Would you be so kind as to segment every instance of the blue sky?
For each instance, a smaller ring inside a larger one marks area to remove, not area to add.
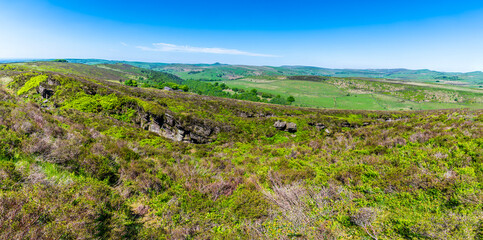
[[[264,65],[306,65],[335,68],[392,68],[429,69],[447,71],[483,71],[483,1],[407,0],[401,1],[300,0],[296,1],[173,1],[55,0],[0,0],[0,58],[94,58],[176,63],[210,63],[219,62],[233,64]]]

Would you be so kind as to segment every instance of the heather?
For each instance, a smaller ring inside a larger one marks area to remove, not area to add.
[[[237,100],[188,92],[160,90],[163,83],[184,84],[172,75],[157,76],[153,73],[129,68],[121,73],[98,68],[99,77],[72,70],[80,65],[66,65],[60,70],[7,65],[0,72],[1,85],[0,93],[0,237],[8,239],[234,239],[480,239],[483,235],[482,203],[483,161],[483,111],[465,109],[404,111],[324,110]],[[296,123],[296,131],[274,127],[276,122]],[[137,79],[139,85],[143,83],[143,76],[145,87],[127,86],[118,80]]]

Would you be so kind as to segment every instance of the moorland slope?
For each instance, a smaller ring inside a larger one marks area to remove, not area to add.
[[[415,111],[371,111],[312,109],[199,95],[194,93],[127,86],[119,82],[146,76],[127,66],[125,71],[106,66],[100,74],[63,67],[45,69],[29,64],[0,65],[0,238],[12,239],[333,239],[480,239],[483,235],[482,189],[483,175],[483,111],[466,109]],[[170,75],[162,75],[168,79],[177,79]]]

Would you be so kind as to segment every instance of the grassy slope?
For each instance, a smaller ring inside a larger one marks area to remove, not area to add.
[[[483,112],[466,110],[402,112],[353,111],[306,109],[199,96],[192,94],[133,88],[102,80],[55,73],[30,73],[13,70],[0,71],[2,86],[0,90],[0,200],[0,235],[4,238],[111,238],[154,239],[158,238],[239,239],[369,239],[368,232],[382,239],[478,239],[483,233],[482,191],[483,171]],[[182,124],[201,123],[221,127],[221,131],[213,142],[206,144],[174,142],[142,128],[138,118],[145,113],[162,116],[169,113]],[[45,102],[34,87],[19,96],[15,93],[40,74],[61,85],[55,87],[55,94]],[[295,122],[299,130],[295,133],[279,131],[272,126],[276,120]],[[324,125],[328,131],[316,129],[316,123]]]
[[[443,85],[409,83],[383,80],[385,81],[354,79],[329,78],[329,80],[320,82],[282,79],[266,79],[263,77],[227,81],[226,82],[229,87],[242,88],[248,90],[254,88],[274,94],[280,94],[286,96],[293,95],[296,100],[295,105],[301,106],[325,108],[381,110],[413,110],[459,108],[468,108],[479,109],[483,108],[483,90]],[[396,89],[396,91],[391,91],[391,89]],[[420,98],[418,94],[422,95]]]
[[[104,67],[90,67],[83,64],[68,63],[54,62],[29,62],[25,63],[21,63],[11,64],[13,66],[18,66],[21,68],[23,67],[30,70],[44,71],[48,71],[57,72],[65,74],[75,74],[92,78],[103,80],[109,80],[114,81],[125,80],[139,76],[139,74],[127,71],[119,71],[115,69]]]

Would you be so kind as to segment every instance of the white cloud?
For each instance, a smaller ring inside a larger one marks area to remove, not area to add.
[[[126,46],[130,46],[128,44],[124,42],[120,42],[121,45]]]
[[[138,46],[137,48],[141,49],[145,51],[168,52],[177,52],[200,53],[218,54],[239,55],[250,56],[263,57],[279,57],[279,56],[267,54],[254,53],[242,51],[236,49],[214,48],[205,48],[201,47],[183,46],[165,43],[154,43],[152,47]]]

